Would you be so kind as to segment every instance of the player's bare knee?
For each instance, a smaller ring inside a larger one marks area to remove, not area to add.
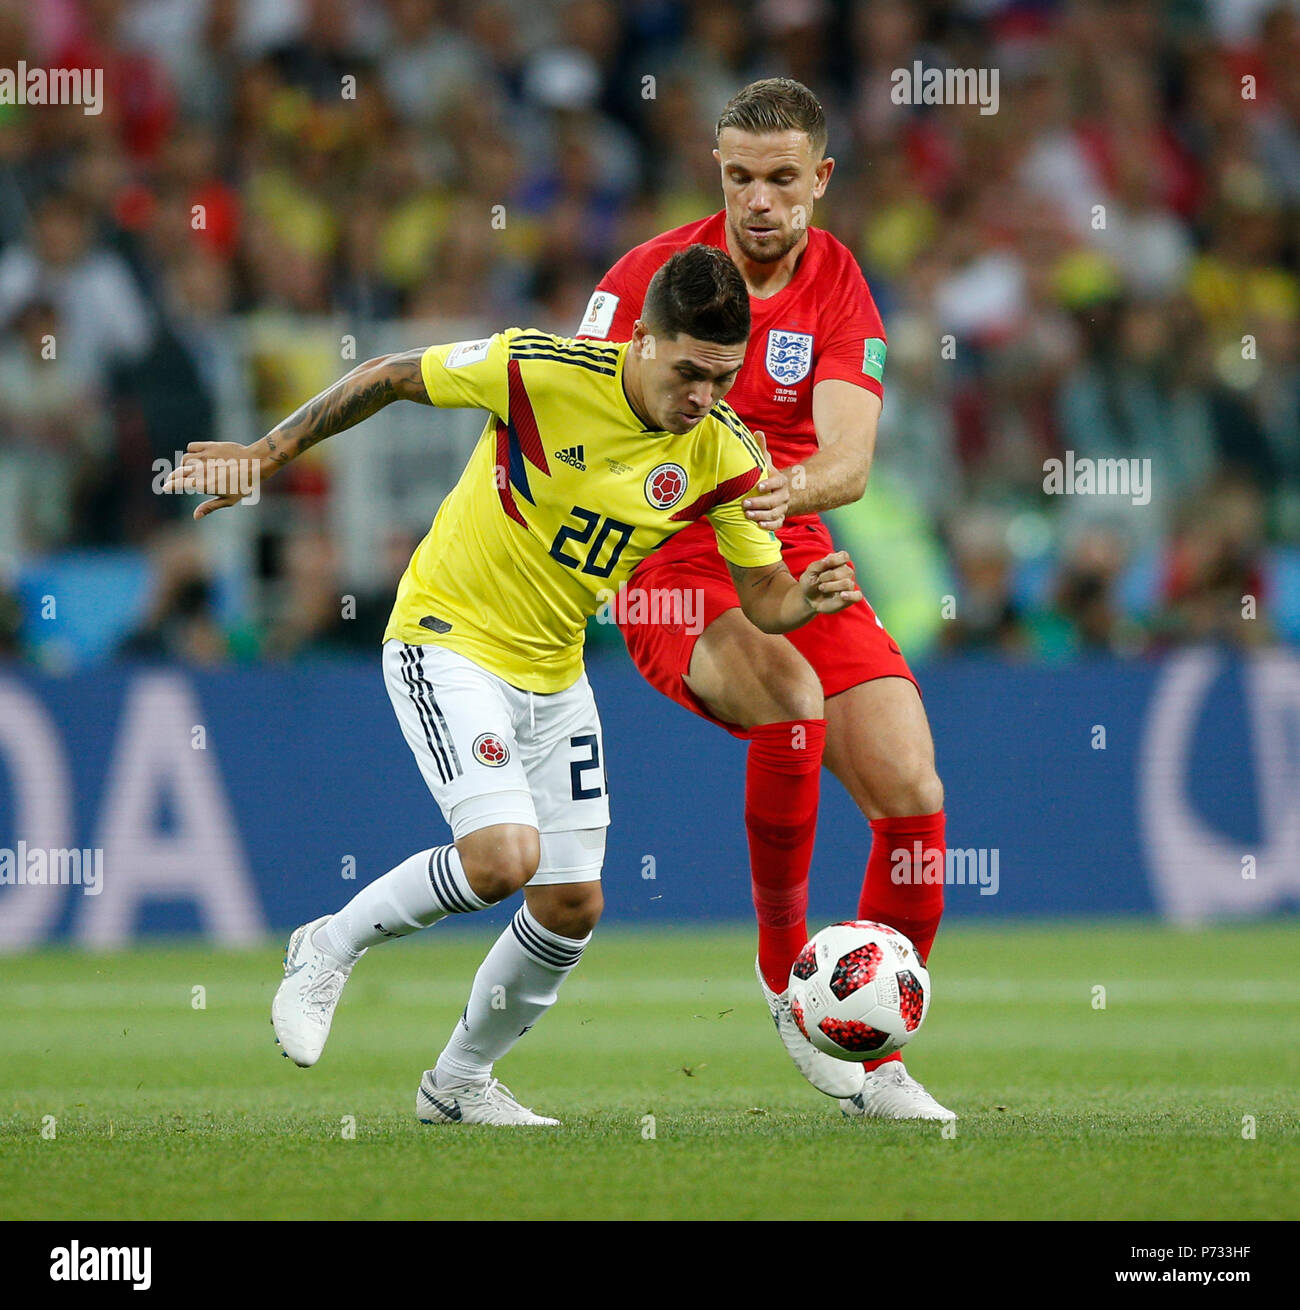
[[[580,940],[593,931],[601,916],[604,904],[600,882],[551,885],[531,890],[528,906],[540,924],[559,935]]]
[[[942,809],[944,804],[944,790],[941,780],[935,771],[931,769],[921,786],[921,803],[924,807],[914,812],[926,814],[934,813]]]
[[[901,766],[887,788],[881,793],[880,804],[886,817],[902,817],[937,813],[944,806],[944,792],[942,784],[932,765],[919,763],[910,767]]]
[[[483,900],[494,903],[505,899],[527,884],[537,871],[540,860],[540,843],[537,831],[520,825],[501,825],[500,829],[471,834],[457,844],[466,878],[474,892]]]
[[[782,639],[759,639],[741,644],[734,652],[736,658],[729,663],[725,678],[715,678],[711,697],[702,697],[718,717],[747,727],[825,717],[824,695],[817,674],[800,653]],[[695,687],[688,677],[688,686]]]
[[[825,711],[823,691],[814,673],[810,678],[800,677],[784,683],[774,690],[780,709],[781,717],[777,722],[788,722],[824,718]]]
[[[817,675],[810,665],[794,648],[782,643],[786,649],[765,645],[767,657],[757,671],[766,695],[772,703],[771,722],[785,722],[823,718],[825,713],[823,689]]]

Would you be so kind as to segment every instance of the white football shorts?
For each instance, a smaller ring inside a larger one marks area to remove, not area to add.
[[[518,688],[459,653],[434,644],[410,645],[391,638],[382,647],[385,685],[404,736],[455,840],[492,824],[517,823],[535,827],[540,833],[541,860],[532,885],[590,881],[599,878],[609,811],[601,729],[595,702],[585,673],[571,687],[553,694],[532,693]]]

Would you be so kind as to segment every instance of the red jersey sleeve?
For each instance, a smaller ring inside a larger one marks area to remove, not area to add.
[[[621,342],[631,339],[634,325],[640,315],[645,291],[656,267],[648,269],[645,249],[637,248],[624,255],[604,276],[591,296],[575,337]],[[665,260],[672,251],[664,251]]]
[[[875,302],[855,260],[845,251],[841,275],[838,281],[836,294],[830,303],[837,305],[837,311],[824,340],[815,366],[814,384],[827,379],[839,379],[859,385],[883,398],[883,375],[886,351],[885,330]]]

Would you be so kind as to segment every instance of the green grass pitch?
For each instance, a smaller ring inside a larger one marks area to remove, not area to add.
[[[283,944],[237,953],[177,944],[109,956],[50,951],[0,960],[0,1218],[1300,1218],[1298,929],[1290,923],[1185,932],[1149,924],[944,928],[936,947],[934,1008],[908,1054],[909,1068],[962,1117],[952,1138],[937,1124],[850,1121],[798,1077],[779,1045],[753,979],[751,930],[600,931],[556,1007],[497,1069],[523,1102],[564,1120],[556,1131],[421,1127],[413,1116],[415,1086],[459,1014],[471,974],[490,939],[454,924],[370,952],[349,983],[322,1063],[301,1071],[279,1056],[268,1020]]]

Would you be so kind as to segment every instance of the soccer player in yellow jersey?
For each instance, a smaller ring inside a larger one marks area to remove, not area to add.
[[[294,930],[271,1015],[284,1052],[304,1068],[319,1059],[345,979],[368,946],[416,931],[450,914],[482,910],[523,888],[524,901],[478,970],[464,1014],[416,1093],[417,1116],[426,1123],[555,1124],[523,1106],[492,1076],[493,1066],[555,1001],[559,985],[578,962],[603,907],[600,880],[609,814],[600,724],[581,658],[586,620],[658,544],[707,516],[749,619],[764,632],[781,633],[861,600],[847,555],[830,553],[793,578],[772,535],[747,519],[740,501],[765,476],[766,460],[755,439],[722,400],[743,362],[749,330],[749,294],[733,262],[719,249],[698,244],[669,258],[651,283],[630,344],[580,342],[513,328],[488,338],[383,357],[361,365],[254,444],[195,443],[172,478],[174,486],[214,493],[230,460],[253,460],[264,477],[318,441],[352,426],[395,399],[489,411],[485,432],[402,577],[382,648],[385,682],[402,730],[452,831],[453,843],[418,852],[361,890],[345,907]],[[248,483],[201,504],[194,517],[237,502]]]

